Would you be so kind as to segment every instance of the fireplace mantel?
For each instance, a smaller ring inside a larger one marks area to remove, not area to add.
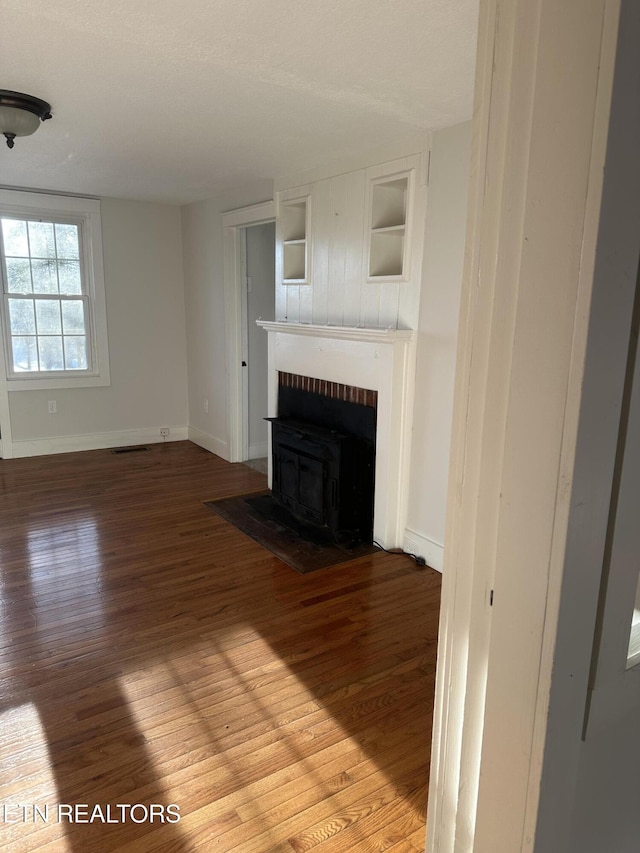
[[[411,330],[388,328],[374,328],[343,326],[290,323],[282,321],[272,321],[256,320],[257,325],[269,332],[281,332],[294,335],[300,335],[367,342],[382,342],[411,341],[415,333]]]
[[[378,391],[375,478],[374,519],[374,537],[378,543],[387,548],[402,546],[406,524],[408,485],[410,465],[410,447],[415,375],[415,331],[407,330],[304,324],[258,320],[257,324],[266,330],[269,336],[268,370],[269,374],[269,417],[277,416],[278,371],[286,372]]]

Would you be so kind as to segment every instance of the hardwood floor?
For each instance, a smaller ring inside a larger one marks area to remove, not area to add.
[[[119,456],[106,451],[0,461],[1,683],[0,845],[2,850],[89,853],[111,851],[234,851],[238,853],[368,853],[372,851],[423,851],[440,583],[437,572],[418,568],[407,558],[380,553],[302,577],[204,506],[203,501],[265,488],[265,477],[243,465],[231,465],[186,441]],[[58,805],[80,807],[72,822],[59,818]]]

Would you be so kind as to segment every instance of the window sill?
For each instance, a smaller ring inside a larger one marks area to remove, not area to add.
[[[7,392],[20,391],[66,389],[73,389],[93,387],[103,387],[111,385],[109,375],[61,376],[43,378],[39,377],[30,379],[7,379]]]

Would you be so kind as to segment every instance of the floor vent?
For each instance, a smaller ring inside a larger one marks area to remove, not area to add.
[[[148,451],[150,448],[146,446],[141,445],[137,446],[128,446],[115,448],[110,451],[115,454],[131,453],[135,452]]]

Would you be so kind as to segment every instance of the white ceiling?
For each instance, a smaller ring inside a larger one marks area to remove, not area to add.
[[[360,151],[415,138],[425,131],[458,123],[471,117],[478,0],[42,0],[0,0],[0,88],[26,92],[51,102],[53,115],[32,137],[17,140],[12,152],[0,142],[0,185],[182,203],[211,197],[223,190],[308,169]]]

